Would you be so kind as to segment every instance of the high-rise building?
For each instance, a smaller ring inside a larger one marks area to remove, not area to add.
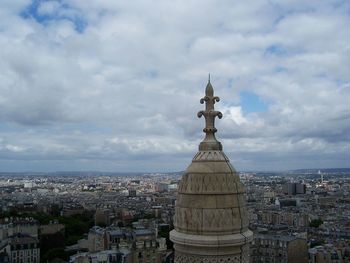
[[[290,182],[283,185],[283,192],[288,195],[305,194],[306,192],[306,185],[301,183],[292,183]]]
[[[174,244],[175,254],[175,263],[199,263],[203,262],[210,263],[217,262],[224,263],[249,262],[249,244],[254,236],[248,228],[248,221],[245,200],[245,191],[238,175],[223,151],[221,143],[215,137],[216,129],[214,123],[215,117],[222,118],[222,113],[214,110],[214,104],[220,100],[215,95],[209,79],[205,92],[205,97],[199,101],[206,104],[205,110],[198,113],[198,117],[204,116],[206,125],[203,130],[206,134],[204,140],[200,143],[198,152],[185,172],[179,185],[175,210],[174,225],[175,229],[169,235]]]

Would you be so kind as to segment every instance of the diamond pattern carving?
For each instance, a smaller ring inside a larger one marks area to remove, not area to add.
[[[246,221],[246,218],[242,218],[238,208],[216,209],[204,209],[186,208],[176,207],[175,212],[175,229],[182,231],[186,230],[186,232],[193,233],[197,234],[204,231],[208,233],[211,232],[215,233],[220,232],[226,232],[231,233],[236,232],[241,229],[242,225],[241,226],[242,221]],[[244,224],[244,229],[246,229],[246,224]]]
[[[178,189],[179,193],[189,193],[194,194],[192,193],[205,194],[213,194],[218,193],[216,194],[229,193],[244,193],[244,190],[241,184],[238,180],[237,177],[231,174],[185,174],[182,179],[179,185]]]

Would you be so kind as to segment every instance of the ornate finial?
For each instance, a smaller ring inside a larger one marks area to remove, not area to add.
[[[215,102],[219,102],[220,100],[218,96],[214,96],[214,91],[212,86],[210,82],[210,74],[209,76],[209,80],[205,90],[205,97],[200,100],[201,105],[205,102],[206,106],[204,111],[199,111],[197,115],[200,119],[200,117],[204,116],[206,125],[203,130],[206,134],[204,139],[199,146],[199,150],[222,150],[222,146],[220,142],[216,140],[215,133],[218,131],[215,127],[215,117],[222,118],[222,113],[218,111],[215,111],[214,106]]]
[[[210,72],[208,78],[208,83],[210,83]]]

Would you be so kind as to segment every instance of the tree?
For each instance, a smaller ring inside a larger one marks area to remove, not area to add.
[[[321,219],[315,219],[311,221],[309,225],[311,227],[317,228],[324,223],[323,222]]]
[[[62,260],[67,261],[69,258],[68,254],[64,251],[64,248],[55,248],[50,250],[42,256],[40,261],[44,263],[45,261],[45,263],[57,258]]]

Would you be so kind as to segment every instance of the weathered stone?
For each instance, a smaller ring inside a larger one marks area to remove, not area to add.
[[[175,212],[174,225],[175,229],[170,234],[170,238],[174,243],[176,263],[205,263],[218,262],[222,263],[241,262],[249,262],[249,243],[252,239],[252,233],[248,228],[248,221],[245,202],[245,190],[235,170],[222,150],[222,144],[215,139],[216,129],[214,125],[214,120],[217,115],[220,119],[223,115],[214,109],[214,104],[219,101],[219,97],[214,97],[213,87],[209,82],[206,88],[206,95],[200,102],[206,104],[206,110],[198,113],[199,117],[204,116],[206,120],[206,126],[203,130],[206,134],[205,139],[200,143],[199,151],[194,157],[190,165],[185,172],[179,185]]]

